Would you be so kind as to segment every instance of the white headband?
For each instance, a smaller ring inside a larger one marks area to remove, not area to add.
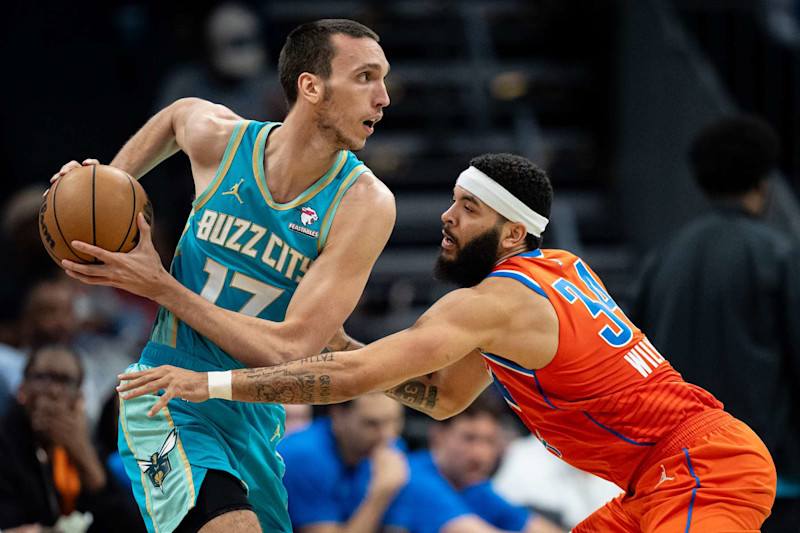
[[[477,168],[471,166],[459,175],[456,184],[473,194],[501,215],[513,222],[521,222],[526,228],[526,232],[539,238],[549,222],[547,218],[535,212],[498,183]]]

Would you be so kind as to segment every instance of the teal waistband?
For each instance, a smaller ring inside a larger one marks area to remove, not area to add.
[[[205,372],[224,370],[229,370],[199,358],[193,355],[171,347],[151,341],[146,344],[138,361],[142,364],[153,367],[165,365],[170,365],[196,371]]]

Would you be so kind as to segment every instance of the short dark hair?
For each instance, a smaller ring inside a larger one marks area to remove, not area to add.
[[[744,115],[721,118],[700,131],[690,147],[689,156],[697,183],[709,197],[740,195],[757,187],[761,182],[777,164],[780,148],[780,142],[774,129],[763,119],[752,115]]]
[[[373,30],[357,22],[346,19],[323,19],[302,24],[293,30],[289,35],[280,53],[278,66],[280,80],[288,106],[292,108],[298,97],[297,80],[302,73],[307,72],[317,75],[324,79],[328,79],[332,72],[331,62],[335,55],[336,50],[331,38],[335,34],[343,34],[355,38],[370,38],[379,43],[380,38]]]
[[[526,158],[518,155],[506,153],[489,153],[474,157],[469,164],[481,171],[502,186],[531,209],[544,217],[549,218],[553,199],[553,190],[552,185],[545,171]],[[530,234],[526,235],[526,244],[529,250],[535,250],[541,246],[542,238]]]
[[[31,372],[34,364],[42,354],[52,351],[65,352],[71,354],[77,365],[79,370],[79,381],[82,385],[85,372],[80,358],[75,351],[75,350],[68,346],[63,344],[41,344],[36,346],[28,353],[23,372],[23,376],[26,380],[31,377]]]

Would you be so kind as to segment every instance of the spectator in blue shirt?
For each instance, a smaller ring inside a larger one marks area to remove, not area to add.
[[[278,449],[286,464],[284,481],[288,494],[288,509],[295,533],[368,533],[378,531],[413,533],[494,533],[498,531],[472,513],[442,478],[409,465],[398,438],[402,429],[404,410],[402,405],[381,394],[368,394],[350,402],[330,406],[329,417],[315,420],[308,429],[292,434],[279,444]]]
[[[450,485],[468,508],[494,527],[510,531],[529,533],[554,533],[562,531],[548,520],[524,507],[513,505],[494,491],[489,480],[499,461],[502,449],[504,407],[485,395],[480,396],[462,413],[431,426],[429,433],[430,452],[415,452],[409,459],[412,470],[419,471],[423,470],[433,476],[439,477]]]

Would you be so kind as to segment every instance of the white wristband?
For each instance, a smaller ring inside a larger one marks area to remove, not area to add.
[[[208,372],[208,384],[209,398],[216,398],[228,400],[232,400],[232,373],[230,370],[224,371]]]

